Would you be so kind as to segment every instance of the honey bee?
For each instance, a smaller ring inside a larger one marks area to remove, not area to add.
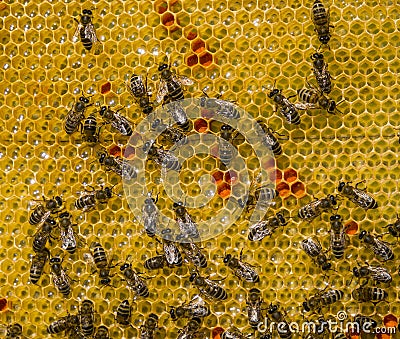
[[[76,234],[72,226],[76,226],[78,224],[72,224],[72,215],[68,212],[64,212],[59,215],[59,222],[60,234],[62,241],[61,249],[62,248],[66,250],[71,254],[74,254],[77,248],[77,244],[80,242],[84,242],[83,238]]]
[[[271,236],[279,227],[287,226],[288,222],[281,213],[277,213],[276,215],[266,220],[262,220],[257,222],[250,226],[248,238],[251,241],[260,241],[267,236]]]
[[[180,102],[178,101],[174,101],[170,102],[164,106],[167,110],[176,123],[182,130],[187,131],[190,129],[190,122],[187,115]]]
[[[384,261],[388,261],[394,259],[394,255],[392,249],[387,245],[389,244],[379,239],[378,240],[378,236],[375,236],[364,230],[359,235],[359,239],[361,239],[367,247],[368,248],[373,251],[373,253],[377,256],[379,260]]]
[[[338,190],[340,194],[346,197],[355,204],[360,207],[366,210],[371,209],[377,209],[378,205],[374,198],[369,195],[364,189],[358,189],[358,185],[362,182],[357,183],[354,188],[349,184],[350,182],[345,183],[341,181],[338,186]]]
[[[288,339],[292,338],[292,333],[283,313],[279,310],[279,306],[278,305],[274,305],[271,303],[268,309],[268,313],[271,317],[272,319],[275,323],[279,323],[279,325],[277,328],[277,332],[280,338],[284,339]]]
[[[190,319],[186,326],[183,329],[179,330],[179,334],[177,338],[178,339],[196,339],[205,338],[205,336],[202,336],[199,331],[200,331],[201,327],[201,322],[202,322],[201,318],[195,317],[191,319]]]
[[[158,328],[158,321],[159,319],[157,315],[153,313],[151,313],[148,317],[148,318],[145,322],[140,328],[140,336],[139,334],[140,339],[153,339],[154,337],[154,333]]]
[[[189,281],[193,283],[198,289],[200,293],[207,297],[211,299],[226,300],[227,298],[227,294],[225,290],[211,279],[202,277],[198,272],[195,272],[190,275]]]
[[[82,126],[82,122],[85,118],[85,113],[88,107],[92,106],[93,104],[89,104],[89,98],[92,96],[88,97],[85,97],[83,93],[82,94],[81,98],[80,96],[77,102],[75,102],[72,108],[68,113],[65,119],[64,125],[64,129],[67,134],[72,134],[78,130],[79,126]]]
[[[123,300],[119,305],[117,308],[116,315],[116,321],[121,325],[127,326],[130,325],[131,309],[132,311],[131,306],[128,300]]]
[[[165,124],[158,118],[153,121],[151,127],[153,130],[161,132],[162,143],[183,144],[185,144],[187,140],[187,137],[183,131],[183,130],[173,127],[167,127],[169,126]]]
[[[357,301],[362,302],[366,302],[370,301],[373,303],[377,303],[381,301],[385,301],[388,295],[386,291],[380,288],[376,287],[367,287],[361,286],[353,291],[352,293],[352,297]]]
[[[308,83],[310,88],[304,88],[297,91],[299,99],[304,103],[296,103],[296,107],[303,110],[312,109],[322,109],[326,110],[330,114],[334,114],[337,112],[344,114],[336,107],[344,101],[342,100],[337,103],[333,100],[325,96],[321,90],[314,89],[312,85]]]
[[[157,68],[160,73],[160,82],[159,87],[157,92],[156,101],[160,104],[163,100],[166,102],[176,101],[184,99],[183,86],[190,86],[194,84],[193,80],[185,76],[178,75],[171,70],[171,66],[167,64],[163,63]]]
[[[162,239],[162,244],[164,252],[164,254],[167,264],[171,266],[178,266],[178,267],[182,266],[183,260],[180,252],[178,248],[174,242],[172,240],[172,230],[167,228],[161,232],[163,238]]]
[[[357,333],[366,332],[370,332],[371,329],[375,329],[378,325],[378,323],[373,319],[367,316],[361,315],[362,314],[357,314],[354,318],[354,322],[357,323],[359,327],[357,331],[356,330]]]
[[[69,315],[68,313],[68,315],[57,320],[52,322],[47,328],[47,333],[52,334],[57,334],[62,332],[67,331],[80,325],[80,321],[78,316],[76,315]]]
[[[82,140],[92,145],[97,143],[99,140],[100,131],[100,127],[98,125],[96,117],[92,114],[90,114],[84,121],[83,127],[82,130],[82,136],[83,134]]]
[[[250,289],[248,298],[246,302],[247,306],[247,311],[249,323],[251,327],[255,330],[259,329],[258,328],[258,325],[263,322],[262,315],[262,307],[263,301],[261,297],[261,292],[260,290],[256,288],[251,288],[253,289]]]
[[[392,277],[387,269],[383,267],[377,266],[373,266],[369,265],[366,261],[366,266],[354,267],[353,270],[353,276],[360,279],[365,278],[367,282],[370,279],[377,283],[389,283],[392,281]]]
[[[156,270],[164,268],[167,264],[169,266],[168,262],[167,262],[165,254],[161,254],[150,258],[144,261],[144,267],[149,270]]]
[[[208,316],[210,313],[209,309],[206,305],[205,301],[199,295],[195,295],[189,303],[184,303],[180,306],[176,307],[170,306],[170,313],[171,319],[175,321],[179,319],[186,318],[192,318],[196,317],[201,318]]]
[[[86,336],[90,336],[93,334],[94,330],[94,305],[92,301],[88,300],[84,300],[81,307],[80,312],[80,322],[82,330],[83,335]]]
[[[53,282],[56,288],[63,296],[67,298],[70,295],[71,291],[71,278],[67,275],[65,270],[62,267],[62,261],[63,260],[58,257],[54,257],[50,259],[50,263],[51,273],[53,277]]]
[[[264,208],[274,204],[272,200],[279,196],[279,192],[275,188],[271,187],[265,185],[256,187],[252,185],[249,192],[248,196],[244,199],[238,199],[238,205],[242,208],[246,208],[247,213],[251,208],[254,208],[258,202]]]
[[[278,140],[275,136],[274,134],[279,134],[273,130],[273,129],[269,127],[261,120],[257,120],[257,122],[260,126],[263,132],[262,139],[262,144],[271,150],[275,156],[278,156],[282,154],[282,148]]]
[[[158,147],[150,142],[146,142],[143,147],[143,151],[148,153],[149,158],[163,168],[161,169],[179,171],[181,167],[178,158],[169,151],[168,150],[164,150],[162,146]]]
[[[178,202],[173,204],[173,209],[176,215],[176,221],[181,233],[179,238],[181,242],[188,238],[200,240],[200,234],[197,225],[193,219],[187,211],[182,201]]]
[[[317,199],[317,198],[313,201],[300,208],[298,212],[298,216],[302,219],[310,221],[319,216],[325,211],[332,209],[337,203],[336,197],[333,195],[328,195],[328,196],[322,199]]]
[[[328,70],[328,66],[326,62],[324,61],[324,57],[322,53],[321,53],[317,52],[311,55],[311,59],[313,62],[313,72],[319,87],[323,93],[329,94],[331,92],[332,86],[331,80],[332,78]]]
[[[37,252],[35,256],[33,257],[30,270],[30,280],[32,284],[37,284],[42,274],[43,274],[44,268],[48,260],[49,260],[50,254],[49,250],[45,247],[41,252]]]
[[[52,241],[49,239],[56,239],[52,236],[52,232],[55,228],[57,224],[55,220],[51,217],[48,217],[43,223],[34,236],[32,248],[37,253],[43,252],[48,241]]]
[[[43,223],[51,214],[55,214],[56,213],[62,209],[63,202],[61,197],[57,196],[52,198],[53,199],[47,199],[43,196],[44,205],[41,203],[37,204],[37,205],[32,212],[29,218],[29,221],[30,225],[36,225],[40,223]]]
[[[182,235],[177,236],[177,240],[180,244],[180,246],[184,253],[186,258],[187,259],[195,265],[195,266],[203,268],[207,267],[207,259],[204,253],[202,253],[200,248],[193,242],[180,242],[180,238]]]
[[[250,337],[251,335],[252,334],[246,335],[245,335],[237,328],[233,326],[230,327],[222,333],[221,338],[222,339],[245,339]]]
[[[314,0],[311,13],[313,23],[314,23],[315,27],[314,29],[318,36],[319,41],[323,44],[328,44],[331,38],[330,29],[334,27],[333,25],[330,25],[330,19],[329,8],[327,12],[324,6],[320,0]]]
[[[15,323],[7,327],[6,339],[20,339],[22,334],[22,327],[19,323]]]
[[[123,274],[124,278],[128,285],[136,294],[145,298],[149,296],[149,291],[147,286],[143,278],[140,277],[140,273],[135,272],[132,268],[132,266],[130,263],[126,263],[120,266],[120,270]]]
[[[112,265],[112,260],[108,261],[106,253],[105,251],[101,244],[97,242],[93,242],[90,247],[91,247],[93,259],[94,259],[94,263],[96,267],[99,271],[100,284],[105,286],[106,285],[110,285],[111,281],[111,277],[115,276],[114,275],[110,275],[110,270],[118,265]],[[95,273],[98,271],[95,271],[91,273]]]
[[[340,259],[344,256],[344,252],[349,242],[348,237],[345,232],[346,228],[343,224],[342,219],[340,215],[335,214],[330,217],[331,230],[330,231],[330,246],[333,254],[336,259]]]
[[[317,293],[313,296],[311,297],[307,300],[303,302],[303,307],[304,311],[308,312],[312,311],[314,312],[316,311],[320,313],[323,307],[329,306],[330,305],[342,299],[344,294],[342,291],[333,289],[329,290],[325,292],[326,288],[325,289]]]
[[[232,145],[232,143],[234,139],[237,134],[237,132],[233,130],[231,126],[225,124],[221,126],[220,132],[220,136],[218,144],[219,157],[223,164],[227,166],[229,165],[233,158],[236,154],[236,150]]]
[[[109,106],[102,106],[100,110],[100,115],[104,120],[106,124],[111,124],[111,126],[121,134],[124,136],[131,136],[133,133],[132,127],[133,125],[128,119],[118,113],[118,112],[122,110],[123,108],[119,109],[114,112]]]
[[[104,166],[105,171],[111,171],[115,173],[125,180],[131,180],[136,178],[137,174],[134,168],[126,161],[125,161],[120,157],[114,157],[110,155],[105,151],[101,152],[98,152],[98,160],[100,164]]]
[[[87,51],[91,50],[94,45],[96,49],[100,43],[97,37],[96,32],[94,26],[92,22],[93,18],[93,14],[91,10],[84,9],[80,15],[80,20],[73,18],[78,24],[77,28],[75,32],[74,37],[78,37],[79,36],[82,43],[84,47]]]
[[[295,95],[291,96],[287,98],[282,94],[282,90],[274,88],[268,93],[268,97],[272,99],[273,99],[274,103],[275,103],[276,107],[285,118],[289,124],[293,124],[298,125],[301,121],[300,116],[298,110],[294,104],[289,101],[290,98],[295,97]]]
[[[94,336],[94,339],[110,339],[109,334],[108,328],[102,325],[98,327],[96,332]]]
[[[398,214],[397,216],[397,220],[393,223],[386,226],[384,227],[387,228],[388,228],[388,233],[394,237],[399,238],[400,236],[400,219]]]
[[[146,116],[153,112],[154,108],[154,103],[150,101],[152,94],[148,87],[147,82],[147,76],[144,83],[141,75],[132,74],[130,81],[127,81],[126,86],[131,95],[135,98],[137,103],[141,109],[144,115]]]
[[[227,101],[219,99],[223,95],[217,95],[216,99],[208,100],[209,98],[204,88],[203,91],[204,96],[200,98],[200,106],[213,111],[217,114],[227,119],[240,119],[240,113],[237,107],[233,101]]]
[[[324,252],[322,252],[322,247],[318,240],[310,237],[311,238],[304,239],[301,243],[301,245],[303,249],[310,258],[324,271],[330,270],[332,265],[331,264],[331,263],[327,261],[329,260]]]
[[[144,228],[148,236],[153,237],[156,235],[158,223],[159,211],[156,205],[158,201],[158,196],[154,199],[151,192],[148,192],[148,195],[144,202],[144,204],[142,208],[142,219],[144,224]]]
[[[259,277],[258,273],[254,270],[253,266],[243,261],[242,260],[243,255],[242,254],[243,250],[241,250],[239,259],[235,258],[231,254],[227,254],[223,260],[224,264],[228,266],[238,278],[243,279],[248,282],[255,283],[259,282]]]
[[[105,187],[104,189],[102,185],[100,190],[96,190],[91,186],[87,186],[93,190],[89,191],[85,190],[87,192],[75,201],[75,207],[86,212],[91,210],[95,208],[97,204],[103,204],[107,203],[110,198],[111,198],[113,194],[112,189],[114,187]]]

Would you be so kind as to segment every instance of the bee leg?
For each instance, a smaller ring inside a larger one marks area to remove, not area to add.
[[[358,185],[362,183],[365,183],[366,181],[367,180],[363,180],[359,182],[355,185],[355,189],[356,187],[358,190]],[[362,189],[360,190],[366,190],[364,189],[366,188]]]

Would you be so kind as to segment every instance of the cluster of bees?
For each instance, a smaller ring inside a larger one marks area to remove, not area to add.
[[[142,219],[147,235],[162,245],[162,252],[146,260],[142,265],[149,271],[182,266],[184,261],[194,265],[194,270],[188,279],[199,291],[190,301],[170,309],[170,320],[187,319],[186,325],[179,331],[178,339],[192,339],[205,337],[202,327],[203,318],[210,315],[208,301],[222,301],[228,299],[228,293],[218,282],[202,275],[200,271],[208,266],[207,255],[198,244],[201,239],[196,223],[181,201],[173,204],[176,222],[180,232],[176,236],[170,228],[159,230],[157,205],[158,198],[149,193],[143,205]],[[28,223],[38,227],[33,240],[32,248],[35,253],[30,270],[31,283],[37,284],[44,271],[45,265],[49,262],[54,285],[60,294],[69,299],[72,281],[62,266],[63,258],[52,257],[47,245],[61,239],[61,248],[72,255],[85,241],[75,231],[72,216],[65,208],[61,197],[57,196],[50,199],[44,197],[31,213]],[[166,62],[158,66],[160,80],[155,101],[145,79],[139,75],[133,74],[127,84],[127,88],[144,116],[151,114],[162,103],[177,126],[165,128],[163,121],[155,120],[152,125],[153,130],[163,129],[161,137],[171,143],[184,143],[192,124],[180,102],[184,97],[184,86],[193,86],[194,80],[176,74]],[[311,56],[317,87],[306,81],[309,88],[298,90],[297,95],[301,102],[293,103],[283,95],[281,89],[273,88],[268,95],[275,104],[277,109],[290,124],[300,124],[299,110],[323,109],[332,114],[336,113],[338,104],[327,96],[332,90],[332,79],[322,53],[318,50]],[[102,127],[109,124],[122,136],[129,137],[133,134],[134,124],[116,110],[104,105],[94,113],[86,114],[87,110],[94,105],[83,93],[68,113],[64,122],[64,130],[69,135],[80,131],[83,141],[91,145],[99,145]],[[148,297],[150,293],[145,277],[134,269],[129,261],[114,264],[100,243],[94,241],[90,246],[95,268],[94,273],[98,273],[100,286],[112,286],[112,269],[119,267],[119,274],[136,297]],[[69,314],[49,324],[47,331],[51,334],[65,333],[68,338],[86,338],[105,339],[110,338],[108,328],[102,325],[95,328],[95,307],[91,300],[83,300],[77,315]],[[376,201],[364,190],[340,181],[337,195],[332,194],[301,207],[297,214],[300,219],[310,221],[327,211],[335,210],[341,197],[345,197],[366,210],[378,207]],[[258,325],[263,322],[265,317],[284,324],[276,330],[281,339],[292,338],[285,312],[277,304],[271,303],[266,309],[259,289],[253,286],[249,291],[247,301],[247,313],[249,324],[260,339],[272,339],[272,333],[258,333]],[[387,298],[387,292],[375,286],[366,286],[370,280],[376,283],[390,283],[392,279],[388,270],[383,267],[366,264],[353,269],[354,277],[365,280],[352,294],[354,300],[378,302]],[[89,186],[75,202],[75,208],[84,212],[92,211],[100,204],[105,204],[114,195],[112,186],[96,188]],[[273,216],[257,222],[250,227],[248,237],[249,241],[260,241],[288,224],[289,218],[279,211]],[[97,152],[98,161],[106,171],[111,171],[126,179],[133,179],[137,177],[136,169],[132,167],[120,156],[112,156],[104,148]],[[343,258],[349,240],[340,215],[335,213],[331,215],[330,246],[333,256],[337,259]],[[302,302],[304,312],[321,313],[323,308],[343,299],[344,291],[326,288]],[[163,169],[180,171],[179,160],[162,145],[158,145],[153,141],[142,145],[149,158]],[[256,285],[260,280],[254,266],[244,261],[241,251],[239,258],[227,253],[222,261],[240,279]],[[89,51],[99,43],[92,21],[93,17],[91,10],[84,10],[80,16],[75,36],[79,37],[85,49]],[[311,12],[318,39],[323,45],[327,45],[330,39],[329,15],[320,0],[315,0]],[[302,241],[301,248],[325,273],[333,268],[330,260],[317,238],[311,237]],[[390,246],[376,235],[363,231],[358,236],[380,261],[392,260],[394,256]],[[240,119],[240,113],[232,102],[216,99],[210,107],[205,91],[200,105],[227,119]],[[245,200],[237,200],[238,205],[248,211],[260,200],[267,204],[280,193],[269,187],[260,186]],[[259,120],[263,132],[262,143],[278,156],[283,152],[274,130]],[[118,305],[114,319],[120,326],[131,326],[132,306],[127,298]],[[152,339],[159,326],[159,316],[152,312],[141,327],[139,337],[143,339]],[[232,148],[221,142],[219,146],[219,159],[228,166],[234,155]],[[232,325],[222,333],[221,339],[243,339],[249,337]],[[219,135],[221,139],[231,143],[238,133],[228,124],[222,124]],[[8,328],[7,338],[19,338],[23,328],[17,323]],[[400,236],[400,219],[394,224],[388,226],[389,233],[396,237]],[[368,322],[377,326],[374,320],[358,314],[354,319],[361,324]],[[334,339],[345,339],[346,335],[338,332]],[[100,115],[102,122],[97,121],[96,112]]]

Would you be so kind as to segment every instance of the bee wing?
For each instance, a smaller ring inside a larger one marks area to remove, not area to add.
[[[93,24],[92,23],[88,23],[90,24],[87,24],[84,31],[85,35],[85,37],[89,39],[93,44],[99,41],[97,37],[95,29]]]
[[[71,247],[76,247],[76,240],[74,232],[71,226],[66,229],[61,229],[60,233],[62,241],[62,245],[60,246],[64,249],[67,249]]]
[[[255,270],[251,267],[251,265],[247,263],[240,260],[239,259],[238,265],[239,263],[239,267],[237,270],[240,275],[245,279],[248,280],[252,280],[255,275],[258,275]]]
[[[296,109],[304,110],[313,109],[319,108],[319,106],[318,104],[308,103],[296,103],[294,104],[293,104]]]
[[[250,226],[249,229],[252,233],[254,241],[262,240],[264,237],[272,235],[273,231],[273,230],[269,225],[268,221],[260,221]]]
[[[200,307],[205,305],[205,302],[203,298],[199,295],[195,295],[189,303],[189,306],[194,307],[192,308]]]
[[[166,150],[160,149],[157,150],[159,160],[160,162],[159,164],[163,166],[166,166],[167,163],[172,162],[177,162],[179,161],[177,157],[175,156],[170,152]]]
[[[73,37],[76,38],[79,36],[80,32],[80,31],[83,27],[83,24],[79,22],[79,23],[74,33]]]
[[[157,103],[161,103],[166,95],[168,94],[168,90],[167,83],[163,80],[161,80],[160,83],[157,93],[156,97],[156,101]]]
[[[164,249],[165,257],[169,265],[175,265],[179,263],[180,253],[177,247],[172,243],[168,244],[164,244]]]
[[[112,126],[124,135],[127,135],[126,126],[131,126],[131,128],[133,124],[126,118],[118,113],[114,113],[114,120],[111,124]]]
[[[355,195],[354,202],[364,208],[367,208],[374,199],[368,194],[364,191],[357,188],[353,188],[353,191]]]
[[[181,75],[173,75],[173,79],[179,83],[185,86],[189,86],[194,84],[194,80],[191,79],[185,76]]]
[[[388,256],[388,252],[392,252],[391,248],[379,239],[375,238],[375,241],[374,252],[378,255],[382,257],[386,257]]]
[[[322,247],[319,242],[318,240],[314,240],[312,237],[306,239],[301,242],[301,245],[306,254],[313,258],[320,254],[321,250],[322,252]]]

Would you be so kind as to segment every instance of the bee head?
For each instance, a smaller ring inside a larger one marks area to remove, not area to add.
[[[328,44],[328,43],[330,40],[330,35],[321,35],[323,36],[319,36],[319,41],[323,44]]]
[[[280,90],[279,92],[279,89],[273,89],[273,90],[269,92],[268,97],[271,98],[272,98],[278,94],[279,94]]]
[[[225,264],[229,262],[231,260],[232,256],[231,254],[227,254],[224,259],[223,261]]]
[[[91,16],[92,15],[92,11],[90,10],[86,10],[86,9],[82,11],[83,15],[87,15]]]
[[[367,236],[367,231],[364,230],[360,232],[362,233],[359,234],[359,239],[363,239],[365,236],[366,234]]]
[[[120,271],[124,271],[130,267],[131,265],[128,263],[126,263],[120,266]]]
[[[196,273],[192,273],[189,278],[189,281],[192,282],[197,278],[198,274]]]
[[[318,60],[318,59],[322,60],[324,58],[322,53],[317,52],[313,54],[312,53],[311,60]]]
[[[330,217],[330,221],[333,222],[341,220],[341,216],[336,214],[335,215],[331,215]]]
[[[309,312],[311,310],[308,304],[309,303],[305,301],[304,303],[303,301],[303,309],[307,312]]]
[[[331,195],[330,194],[329,199],[332,205],[337,205],[337,202],[335,196]]]
[[[330,264],[332,263],[324,263],[322,266],[322,270],[325,271],[330,270],[332,265]]]
[[[61,263],[61,259],[58,257],[54,257],[50,259],[50,263],[53,264],[57,264]]]
[[[107,110],[107,107],[106,106],[102,106],[99,113],[100,113],[100,116],[103,116]]]
[[[164,64],[162,64],[158,67],[158,71],[162,72],[163,71],[169,68],[168,64],[162,63]]]
[[[79,101],[85,104],[88,104],[89,103],[89,99],[83,96],[82,95],[79,99]]]
[[[175,307],[171,306],[170,312],[169,313],[172,320],[177,320],[177,316],[175,311]]]
[[[343,182],[339,182],[338,189],[339,192],[342,192],[345,185],[345,183]]]
[[[271,304],[268,309],[268,313],[270,314],[274,313],[278,310],[278,306],[276,305]]]

